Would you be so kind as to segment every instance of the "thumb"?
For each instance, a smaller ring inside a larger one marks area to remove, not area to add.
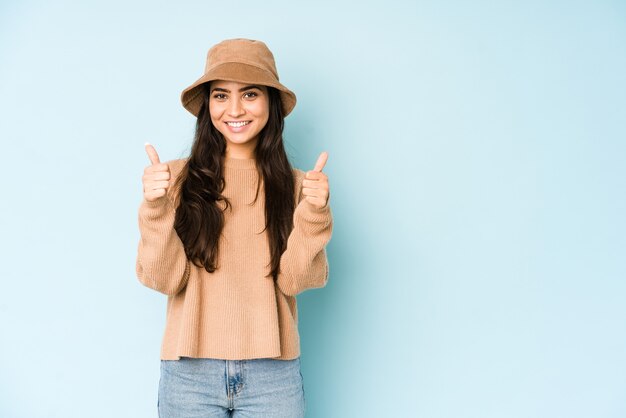
[[[158,154],[156,150],[150,143],[146,142],[145,144],[145,148],[150,160],[152,165],[161,163]]]
[[[313,170],[316,171],[321,172],[327,161],[328,157],[328,153],[324,151],[320,155],[317,160],[317,161]]]

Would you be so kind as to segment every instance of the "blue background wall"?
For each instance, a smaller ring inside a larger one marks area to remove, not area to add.
[[[294,166],[310,170],[321,150],[330,152],[325,170],[330,180],[335,227],[328,249],[331,266],[329,285],[298,296],[308,417],[626,417],[626,219],[626,5],[617,1],[480,1],[276,2],[120,2],[20,1],[0,4],[0,136],[2,147],[0,350],[0,417],[155,417],[160,353],[166,297],[143,287],[135,278],[134,265],[138,239],[137,210],[142,196],[141,175],[148,162],[143,143],[154,143],[163,160],[183,157],[190,149],[195,119],[180,106],[179,93],[201,75],[208,46],[230,37],[263,39],[275,54],[281,81],[298,94],[298,105],[286,121],[286,145]]]

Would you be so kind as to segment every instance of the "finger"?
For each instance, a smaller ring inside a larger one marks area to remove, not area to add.
[[[156,150],[152,145],[147,142],[145,144],[145,148],[150,160],[153,165],[155,164],[159,164],[160,160],[158,154]]]
[[[328,153],[324,151],[320,155],[317,160],[317,161],[313,170],[316,171],[321,172],[327,161],[328,157]]]
[[[170,180],[170,172],[166,170],[161,170],[163,171],[146,171],[144,175],[143,176],[143,180],[144,182],[148,181],[159,180]],[[151,166],[149,167],[153,167],[155,166]]]
[[[148,191],[152,190],[165,189],[169,188],[170,184],[169,181],[155,181],[148,183],[145,187]]]
[[[303,187],[302,192],[303,195],[322,199],[326,199],[329,194],[328,190],[323,189],[319,189],[313,188]]]
[[[319,172],[309,171],[307,178],[302,180],[302,187],[315,188],[328,188],[328,183],[326,177],[313,177]],[[318,174],[323,174],[322,172]]]
[[[302,189],[302,193],[304,196],[319,197],[320,194],[319,189],[307,187],[303,187]]]

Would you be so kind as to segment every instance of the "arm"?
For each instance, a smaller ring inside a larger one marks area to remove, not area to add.
[[[287,247],[280,260],[280,272],[277,278],[277,284],[282,293],[290,296],[294,296],[308,289],[324,287],[327,283],[329,274],[329,266],[325,247],[331,238],[333,225],[333,220],[329,200],[325,207],[319,208],[312,204],[299,193],[299,201],[293,216],[294,227],[288,238]],[[297,182],[300,189],[304,173],[298,172]]]
[[[183,244],[173,226],[175,215],[173,203],[168,195],[151,202],[143,199],[139,208],[138,220],[141,237],[139,242],[136,263],[136,276],[142,284],[161,293],[172,296],[178,293],[186,286],[189,275],[190,266],[185,253]]]

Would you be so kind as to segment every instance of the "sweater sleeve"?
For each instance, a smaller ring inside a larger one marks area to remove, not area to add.
[[[140,282],[144,285],[166,295],[175,295],[186,286],[189,275],[190,266],[185,253],[184,246],[174,227],[175,211],[173,202],[169,194],[154,201],[148,201],[143,198],[138,212],[138,221],[140,233],[136,263],[136,275]]]
[[[290,296],[294,296],[308,289],[324,287],[327,283],[329,274],[329,266],[325,247],[331,238],[333,226],[333,221],[329,197],[326,206],[319,208],[310,203],[301,193],[301,185],[304,178],[304,172],[297,170],[297,204],[293,217],[293,228],[288,238],[286,249],[281,256],[280,265],[280,272],[277,278],[277,284],[282,293]]]

